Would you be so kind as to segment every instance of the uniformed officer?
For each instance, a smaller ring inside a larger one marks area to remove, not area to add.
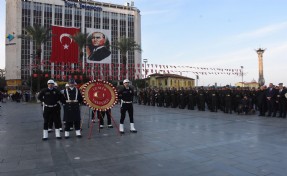
[[[63,94],[64,96],[64,101],[62,102],[64,107],[64,121],[66,122],[65,129],[65,138],[69,138],[69,134],[70,128],[74,126],[75,128],[76,136],[80,138],[81,136],[81,132],[80,127],[81,123],[80,106],[83,100],[81,94],[81,93],[78,88],[75,87],[76,83],[74,79],[70,79],[69,82],[69,88],[67,88],[65,89]]]
[[[206,97],[205,92],[202,86],[198,91],[198,110],[201,111],[205,111],[205,95]]]
[[[51,118],[55,124],[55,134],[57,139],[61,139],[60,133],[61,121],[60,117],[58,115],[59,108],[58,105],[58,101],[62,100],[63,97],[62,96],[59,90],[55,89],[54,86],[54,81],[49,79],[47,83],[48,87],[41,90],[38,96],[38,99],[42,102],[43,106],[44,127],[43,132],[43,140],[47,140],[48,138],[48,124]]]
[[[129,84],[129,80],[127,79],[126,78],[123,82],[124,86],[121,88],[120,88],[118,92],[119,98],[121,102],[121,112],[120,125],[119,130],[121,134],[124,134],[124,123],[126,112],[127,111],[128,111],[130,122],[130,132],[135,133],[137,133],[137,131],[134,126],[133,111],[133,100],[134,92],[132,88]]]
[[[48,133],[52,132],[53,130],[53,126],[54,122],[53,119],[50,119],[48,127]],[[56,117],[61,119],[61,107],[59,101],[57,104],[58,109],[57,113],[58,117]],[[58,87],[58,86],[57,82],[54,82],[54,88],[59,90]],[[60,120],[60,128],[59,128],[62,133],[62,124]]]

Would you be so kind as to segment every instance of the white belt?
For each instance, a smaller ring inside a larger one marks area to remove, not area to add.
[[[122,103],[132,103],[132,101],[122,101]]]
[[[46,104],[43,106],[50,107],[56,107],[57,105],[58,104],[52,105],[46,105]]]
[[[66,100],[67,103],[78,102],[78,100]]]

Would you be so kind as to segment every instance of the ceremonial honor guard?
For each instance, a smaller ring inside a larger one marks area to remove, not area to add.
[[[54,122],[53,119],[50,119],[48,126],[48,133],[52,132],[53,130],[53,126]],[[59,102],[57,104],[58,109],[57,114],[58,115],[57,120],[58,118],[61,119],[61,106]],[[60,90],[58,89],[58,85],[55,81],[54,83],[54,88]],[[60,128],[59,128],[62,133],[62,124],[60,119]]]
[[[127,79],[126,78],[123,82],[124,85],[123,88],[119,89],[118,93],[120,101],[121,101],[121,112],[120,125],[119,130],[121,134],[124,134],[124,123],[126,112],[127,110],[129,115],[130,121],[130,132],[135,133],[137,133],[137,131],[134,126],[133,111],[133,99],[134,93],[133,89],[129,85],[129,80]]]
[[[58,102],[59,101],[62,99],[62,96],[59,90],[55,89],[54,86],[55,82],[52,80],[48,80],[47,85],[49,86],[48,87],[41,90],[38,96],[38,99],[42,102],[43,106],[44,127],[43,134],[43,140],[47,140],[48,138],[48,125],[50,121],[53,121],[55,124],[55,134],[57,139],[61,139],[60,133],[61,121],[61,120],[58,114],[59,109]]]
[[[66,122],[65,129],[65,138],[69,138],[69,134],[70,128],[74,126],[75,127],[76,135],[76,136],[80,138],[81,136],[80,124],[81,124],[80,105],[81,104],[83,100],[81,94],[81,92],[75,87],[76,83],[74,79],[70,79],[69,82],[69,88],[67,88],[65,89],[63,94],[64,96],[64,101],[62,102],[64,107],[64,121]]]

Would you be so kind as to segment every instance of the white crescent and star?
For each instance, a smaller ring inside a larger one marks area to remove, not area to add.
[[[105,94],[98,91],[94,93],[94,97],[99,98],[103,98],[105,97]],[[101,93],[101,97],[99,95],[99,93]]]
[[[62,34],[61,34],[60,38],[60,42],[62,45],[62,40],[64,37],[68,37],[70,39],[70,43],[68,44],[64,43],[66,44],[63,45],[64,49],[69,49],[69,45],[72,43],[72,39],[70,38],[70,34],[64,33]]]

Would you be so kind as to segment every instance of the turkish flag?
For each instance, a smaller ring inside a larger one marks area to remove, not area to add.
[[[70,38],[70,35],[74,35],[79,32],[80,32],[80,28],[69,28],[56,26],[52,26],[52,35],[53,33],[52,42],[52,48],[51,59],[50,57],[51,62],[55,62],[72,63],[78,63],[79,54],[77,42],[76,44],[75,41]]]

